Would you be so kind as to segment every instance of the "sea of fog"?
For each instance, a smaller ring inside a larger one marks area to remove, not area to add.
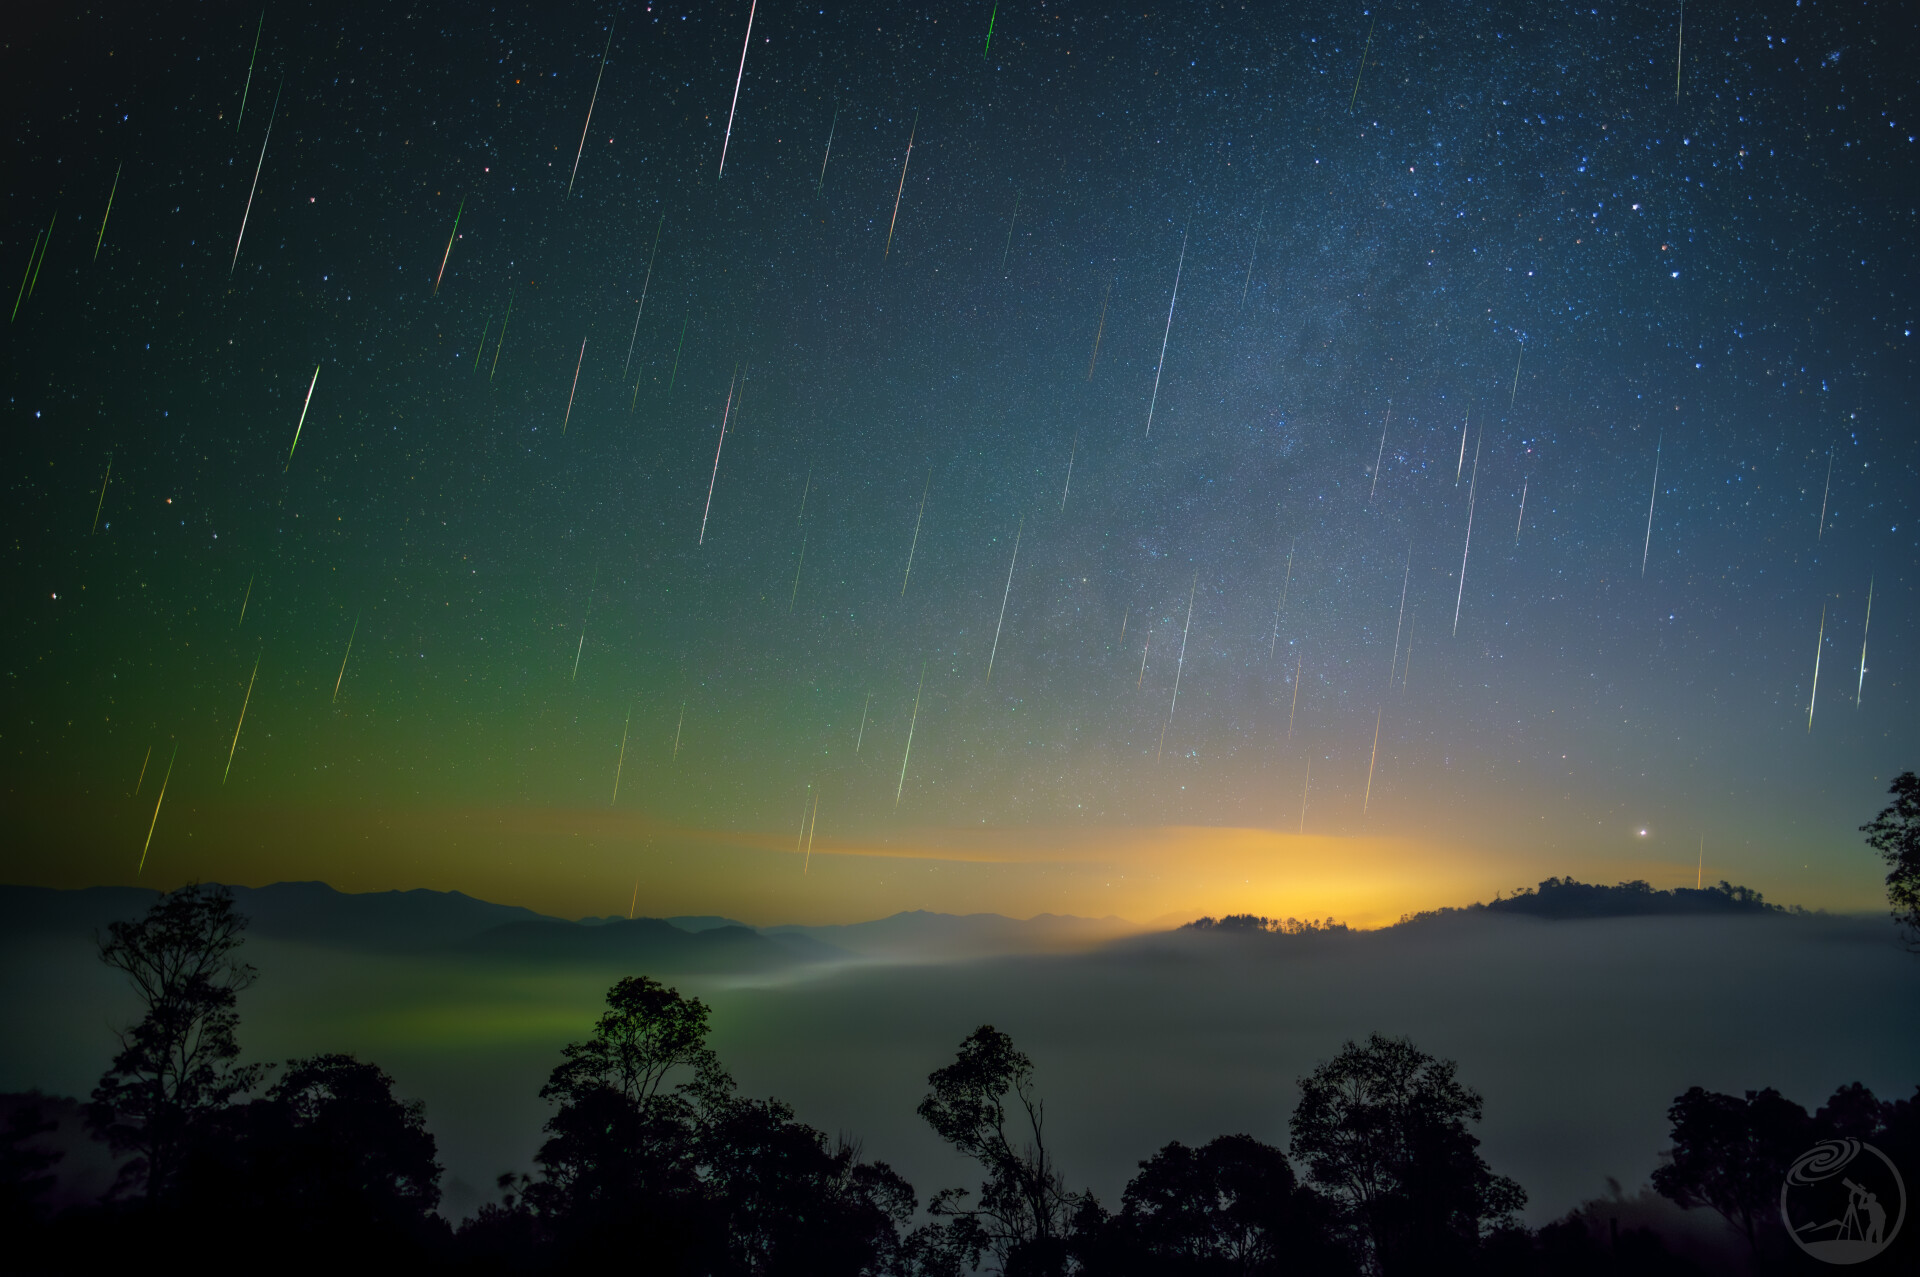
[[[1113,1204],[1137,1162],[1164,1144],[1241,1131],[1284,1147],[1298,1079],[1350,1040],[1380,1030],[1459,1062],[1461,1079],[1484,1094],[1483,1155],[1529,1191],[1528,1219],[1538,1224],[1606,1191],[1609,1176],[1632,1190],[1659,1164],[1669,1101],[1692,1084],[1729,1092],[1771,1086],[1812,1109],[1841,1084],[1861,1080],[1882,1097],[1911,1095],[1920,1078],[1920,958],[1903,953],[1883,917],[1640,918],[1566,922],[1480,915],[1339,938],[1178,933],[1141,937],[1088,952],[921,964],[846,964],[761,979],[671,978],[713,1006],[714,1044],[746,1093],[783,1097],[814,1127],[859,1138],[867,1156],[891,1162],[922,1194],[973,1178],[914,1115],[927,1077],[977,1024],[996,1024],[1033,1058],[1046,1107],[1046,1139],[1070,1182]],[[250,1058],[276,1060],[318,1051],[348,1051],[386,1067],[404,1096],[422,1098],[447,1171],[445,1212],[457,1220],[486,1200],[500,1171],[528,1169],[548,1109],[536,1095],[563,1042],[586,1035],[613,971],[439,957],[368,955],[255,937],[245,951],[261,975],[242,1000],[242,1040]],[[0,936],[0,1088],[85,1096],[105,1065],[133,1002],[80,934]]]

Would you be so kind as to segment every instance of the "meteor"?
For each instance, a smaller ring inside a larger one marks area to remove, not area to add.
[[[483,327],[482,337],[476,348],[476,352],[473,370],[477,375],[479,363],[484,354],[484,345],[488,331],[491,327],[491,316],[490,313]]]
[[[1456,487],[1460,476],[1464,468],[1464,457],[1470,422],[1470,408],[1463,418],[1463,427],[1460,451],[1456,471]]]
[[[576,649],[576,659],[570,677],[570,682],[576,682],[578,669],[584,645],[584,633],[590,621],[592,600],[597,582],[597,564],[596,562],[590,581],[589,594],[583,619],[583,623]]]
[[[112,457],[110,453],[96,508],[96,515],[89,535],[97,533],[101,513],[103,509],[105,492],[110,481]]]
[[[724,176],[724,165],[736,111],[739,91],[744,74],[744,66],[750,46],[752,25],[757,8],[757,0],[752,0],[739,68],[729,114],[729,118],[716,180]]]
[[[704,535],[710,513],[712,495],[717,481],[717,471],[726,435],[730,413],[734,400],[734,384],[730,381],[729,395],[723,414],[723,421],[716,449],[716,454],[699,537],[697,544],[704,545]],[[736,367],[735,379],[738,376]]]
[[[1108,288],[1103,298],[1103,302],[1089,364],[1086,380],[1091,382],[1097,362],[1098,351],[1104,331],[1104,321],[1114,281],[1110,281]]]
[[[1371,785],[1377,760],[1377,748],[1381,717],[1384,707],[1379,707],[1376,714],[1376,730],[1370,759],[1369,772],[1363,803],[1363,815],[1370,805],[1370,797]]]
[[[229,757],[223,775],[223,786],[230,774],[232,760],[237,749],[237,741],[244,723],[245,714],[250,703],[250,695],[256,679],[260,658],[257,654],[256,660],[243,703],[242,709],[230,747]]]
[[[788,614],[791,615],[797,598],[797,588],[804,562],[804,555],[807,537],[803,533],[803,540],[801,545],[794,579],[790,595]]]
[[[905,594],[917,545],[917,541],[921,526],[928,492],[930,488],[931,467],[923,490],[923,495],[917,516],[902,586],[901,597]]]
[[[1070,486],[1072,469],[1075,456],[1077,452],[1077,440],[1078,430],[1076,430],[1070,449],[1069,464],[1067,468],[1060,509],[1064,511]]]
[[[672,755],[670,762],[677,761],[677,754],[681,745],[681,734],[684,722],[686,703],[683,702],[678,722],[677,722]]]
[[[1144,674],[1150,649],[1151,635],[1151,628],[1150,626],[1143,644],[1143,655],[1140,670],[1136,682],[1137,689],[1143,684]]]
[[[624,762],[624,753],[630,729],[632,707],[630,703],[623,729],[623,733],[616,768],[616,775],[614,783],[610,806],[617,805],[617,798]]]
[[[1472,528],[1477,490],[1477,472],[1480,450],[1480,445],[1476,441],[1476,451],[1475,466],[1470,484],[1469,517],[1463,549],[1462,565],[1456,602],[1456,610],[1452,632],[1456,636],[1464,592],[1464,581],[1470,547]]]
[[[114,198],[117,193],[117,186],[123,167],[121,163],[117,168],[99,233],[96,240],[96,248],[92,259],[97,261]]]
[[[1002,268],[1004,273],[1010,250],[1011,237],[1017,218],[1020,196],[1017,192],[1003,250],[1003,259]]]
[[[896,202],[893,209],[886,246],[883,252],[883,259],[890,254],[890,247],[897,221],[898,211],[904,188],[904,182],[914,143],[914,139],[917,135],[917,123],[918,109],[916,111],[908,145],[904,158],[899,183],[896,194]]]
[[[804,518],[804,512],[806,503],[810,490],[811,466],[810,466],[804,483],[802,500],[796,518],[796,522],[802,522]]]
[[[257,191],[258,179],[264,164],[264,155],[270,140],[272,126],[277,114],[277,105],[282,91],[277,88],[275,101],[263,142],[248,200],[243,216],[242,224],[236,240],[236,247],[230,267],[230,278],[237,266],[237,258],[244,240],[244,234],[250,215],[251,205]],[[281,90],[285,86],[282,80]]]
[[[1350,114],[1353,111],[1368,55],[1375,24],[1377,24],[1377,12],[1370,23],[1369,30],[1364,47],[1360,68],[1356,75],[1356,79],[1353,92],[1350,98]]]
[[[1017,529],[1016,540],[1010,560],[1008,577],[1003,594],[1003,601],[996,627],[995,639],[991,650],[985,681],[990,684],[991,672],[1004,619],[1013,574],[1024,524],[1024,517],[1022,516]]]
[[[1277,653],[1277,634],[1281,616],[1290,583],[1291,565],[1294,557],[1294,548],[1297,543],[1297,539],[1290,547],[1285,578],[1283,582],[1283,592],[1277,604],[1272,639],[1270,643],[1270,659]]]
[[[1830,447],[1829,454],[1829,465],[1823,490],[1823,496],[1817,531],[1816,541],[1823,540],[1824,524],[1824,518],[1827,511],[1830,491],[1833,462],[1833,454]]]
[[[570,419],[571,410],[577,393],[577,386],[580,370],[584,357],[584,348],[587,340],[584,336],[577,360],[575,374],[570,392],[569,399],[563,423],[562,435],[565,436]]]
[[[814,838],[814,833],[817,828],[817,819],[820,800],[820,794],[816,791],[814,798],[812,816],[809,822],[807,835],[805,860],[803,862],[803,875],[810,870],[810,859]]]
[[[832,141],[837,129],[837,119],[841,109],[836,107],[825,149],[821,170],[816,185],[816,197],[820,194],[823,187],[825,174],[830,158]]]
[[[1874,580],[1870,575],[1870,584],[1866,612],[1866,621],[1863,627],[1863,637],[1856,693],[1856,708],[1859,708],[1864,681],[1864,665],[1867,647],[1867,636],[1870,625]]]
[[[1518,544],[1524,523],[1524,509],[1530,478],[1523,477],[1523,491],[1516,526],[1516,545]]]
[[[302,412],[296,427],[296,432],[289,450],[289,454],[283,467],[283,475],[290,467],[290,463],[298,442],[311,401],[312,394],[317,383],[317,378],[321,365],[317,363],[307,394],[303,403]]]
[[[1377,490],[1377,484],[1381,465],[1384,455],[1384,444],[1387,432],[1387,427],[1390,420],[1391,408],[1389,403],[1383,423],[1383,428],[1377,453],[1375,466],[1373,469],[1372,484],[1370,488],[1369,501],[1371,502]]]
[[[814,798],[813,787],[809,783],[803,795],[803,803],[802,818],[800,822],[796,838],[796,854],[801,854],[806,837],[809,811]]]
[[[675,358],[670,375],[670,380],[667,395],[671,397],[677,378],[677,370],[684,347],[684,341],[688,324],[690,317],[690,313],[683,316],[683,325],[676,350]]]
[[[458,225],[464,210],[464,195],[457,208],[455,221],[452,228],[447,246],[443,256],[443,261],[436,277],[433,296],[437,296],[443,279],[446,266],[450,257],[451,249],[457,237]]]
[[[856,742],[856,756],[860,753],[864,735],[864,728],[873,695],[870,691],[867,696],[863,708],[862,716]]]
[[[995,21],[997,17],[997,2],[992,8],[982,56],[984,61],[988,58]]]
[[[1163,342],[1156,368],[1156,375],[1144,437],[1150,438],[1151,426],[1157,403],[1157,394],[1164,365],[1164,360],[1177,298],[1178,289],[1184,265],[1184,258],[1190,227],[1183,231],[1182,246],[1173,287],[1166,324],[1163,334]]]
[[[1156,755],[1156,763],[1160,758],[1164,748],[1164,740],[1166,732],[1172,721],[1177,707],[1177,697],[1184,666],[1184,654],[1193,613],[1194,595],[1197,591],[1197,572],[1190,590],[1189,606],[1176,669],[1176,679],[1170,703],[1169,714],[1162,731]]]
[[[331,697],[331,703],[337,703],[338,694],[350,656],[352,646],[357,634],[357,627],[361,616],[357,612],[355,622],[350,631],[349,640],[344,653],[342,663],[336,679],[336,684]]]
[[[1650,547],[1651,527],[1658,488],[1658,475],[1663,436],[1663,432],[1657,440],[1656,449],[1656,462],[1650,499],[1645,541],[1643,545],[1643,554],[1642,577],[1644,578]]]
[[[1256,224],[1256,232],[1252,249],[1250,253],[1249,265],[1243,284],[1243,290],[1240,305],[1243,309],[1250,285],[1251,276],[1257,256],[1257,252],[1260,229],[1260,219],[1257,215]]]
[[[235,628],[240,628],[244,623],[244,618],[256,574],[250,574],[249,582],[243,597],[243,603]]]
[[[1296,659],[1296,671],[1293,682],[1294,688],[1290,710],[1287,737],[1290,741],[1293,733],[1294,718],[1297,711],[1297,706],[1300,684],[1300,677],[1303,653],[1299,653]]]
[[[904,780],[910,756],[911,746],[917,722],[917,715],[924,686],[926,663],[924,659],[919,688],[916,693],[913,714],[910,720],[910,728],[896,792],[895,810],[897,811],[904,785]]]
[[[149,832],[144,843],[140,860],[136,870],[137,875],[143,871],[154,830],[157,825],[157,819],[161,808],[174,763],[177,759],[178,747],[176,742],[156,803],[155,811],[150,822]]]
[[[249,69],[243,87],[243,96],[236,119],[236,133],[240,131],[250,87],[251,79],[255,66],[261,35],[263,31],[265,12],[263,8],[256,30],[256,40],[249,62]]]
[[[1826,608],[1823,604],[1819,631],[1816,644],[1816,656],[1808,711],[1807,730],[1810,733],[1814,715],[1821,656],[1824,642],[1824,617]]]
[[[603,52],[602,64],[597,77],[583,129],[582,137],[576,155],[576,159],[570,176],[567,196],[571,195],[581,156],[584,150],[584,142],[591,125],[591,118],[597,99],[597,95],[606,67],[611,42],[617,22],[617,15],[610,24],[609,33]]]
[[[1517,383],[1524,354],[1524,343],[1522,343],[1520,351],[1516,358],[1516,367],[1510,392],[1510,410],[1512,409],[1517,393]]]
[[[16,319],[19,306],[26,296],[29,282],[33,274],[33,269],[39,253],[42,238],[41,233],[36,232],[36,239],[31,249],[29,258],[20,287],[17,293],[15,306],[10,317],[10,323]]]
[[[152,748],[150,745],[144,757],[137,781],[134,796],[137,796],[144,782],[144,774],[151,760]]]
[[[500,355],[504,345],[505,333],[510,322],[513,300],[513,290],[510,288],[509,303],[503,318],[503,323],[497,340],[495,357],[490,368],[489,382],[492,382],[496,373]]]
[[[1681,91],[1682,60],[1684,45],[1684,0],[1680,0],[1679,11],[1679,21],[1677,34],[1675,72],[1675,100],[1677,105],[1680,99]]]
[[[1407,680],[1410,664],[1414,628],[1417,621],[1417,607],[1409,619],[1407,647],[1408,651],[1407,660],[1401,664],[1401,685],[1404,691],[1407,684]]]
[[[1396,623],[1396,635],[1393,656],[1390,662],[1389,687],[1393,685],[1394,673],[1398,663],[1398,652],[1401,629],[1401,622],[1404,618],[1407,586],[1410,575],[1410,563],[1412,544],[1410,540],[1406,564],[1403,570],[1403,586],[1399,610],[1400,615]]]
[[[630,369],[634,346],[637,341],[637,330],[641,317],[644,313],[644,306],[657,253],[658,245],[664,225],[664,213],[661,213],[656,230],[656,236],[650,256],[649,263],[637,311],[626,362],[623,366],[622,380]]]
[[[1307,759],[1305,775],[1303,782],[1303,789],[1299,828],[1299,833],[1304,834],[1304,819],[1307,807],[1307,800],[1310,783],[1310,769],[1311,759],[1310,754]]]

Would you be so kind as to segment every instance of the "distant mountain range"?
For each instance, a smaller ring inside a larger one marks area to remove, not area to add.
[[[858,960],[941,961],[1089,948],[1139,929],[1122,920],[1046,915],[1023,921],[989,913],[961,916],[915,911],[853,925],[755,927],[717,915],[646,918],[603,917],[571,921],[476,899],[461,893],[424,890],[347,894],[317,881],[230,888],[253,936],[346,950],[387,954],[457,954],[466,958],[640,968],[656,973],[737,974]],[[138,917],[157,899],[156,890],[101,886],[78,890],[0,885],[0,936],[101,933],[114,920]]]
[[[954,915],[915,910],[852,925],[755,927],[720,916],[564,920],[451,892],[424,890],[345,894],[319,881],[230,888],[254,935],[268,939],[379,954],[455,955],[470,959],[646,970],[654,974],[748,974],[857,961],[950,962],[1010,955],[1084,951],[1142,933],[1142,929],[1121,919],[1043,914],[1024,921],[995,914]],[[1520,915],[1555,921],[1651,915],[1776,915],[1794,912],[1766,902],[1758,892],[1724,883],[1712,888],[1659,891],[1640,881],[1605,886],[1551,877],[1535,887],[1485,903],[1408,915],[1392,930],[1472,915]],[[153,890],[117,886],[72,890],[0,885],[0,938],[99,933],[113,920],[137,917],[157,898]],[[1197,920],[1178,929],[1186,933],[1328,936],[1356,934],[1340,923],[1232,915]]]

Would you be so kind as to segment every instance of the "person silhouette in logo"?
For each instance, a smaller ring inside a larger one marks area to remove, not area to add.
[[[1875,1245],[1882,1244],[1886,1219],[1886,1211],[1875,1193],[1856,1185],[1855,1190],[1857,1207],[1868,1217],[1863,1240]]]

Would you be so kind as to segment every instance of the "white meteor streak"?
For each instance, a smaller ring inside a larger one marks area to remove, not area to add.
[[[562,435],[565,436],[570,420],[571,411],[577,392],[577,386],[580,370],[583,363],[586,339],[584,336],[576,365],[576,371],[570,391],[569,401],[563,421],[563,428]]]
[[[729,395],[723,415],[722,427],[716,449],[716,455],[699,536],[698,544],[704,546],[704,535],[710,513],[712,495],[717,481],[717,471],[727,430],[731,407],[734,397],[734,385],[730,383]]]
[[[736,83],[729,114],[729,118],[716,180],[724,176],[724,165],[736,111],[739,92],[744,73],[744,66],[750,46],[752,26],[757,8],[757,0],[750,5],[750,13]]]
[[[1161,379],[1172,320],[1177,299],[1178,289],[1184,265],[1184,256],[1188,240],[1188,230],[1183,230],[1183,240],[1165,328],[1163,332],[1163,342],[1156,370],[1156,375],[1144,437],[1150,438],[1152,421],[1157,405],[1157,394]]]
[[[1370,760],[1369,773],[1363,803],[1363,815],[1370,805],[1370,797],[1371,785],[1377,760],[1377,749],[1381,718],[1383,707],[1379,707],[1376,714],[1376,728]]]
[[[1405,604],[1408,582],[1410,575],[1410,564],[1412,544],[1410,540],[1406,564],[1403,570],[1403,587],[1400,599],[1399,614],[1396,623],[1396,635],[1392,659],[1390,660],[1389,687],[1393,684],[1394,673],[1398,666],[1398,649],[1405,612]]]
[[[1156,763],[1160,760],[1164,750],[1164,741],[1166,732],[1172,721],[1177,707],[1177,698],[1184,666],[1184,653],[1191,624],[1194,602],[1194,596],[1197,591],[1197,572],[1190,590],[1189,608],[1183,632],[1182,641],[1177,661],[1176,680],[1170,703],[1168,718],[1164,724],[1156,754]]]
[[[317,383],[317,378],[321,365],[317,363],[303,406],[286,462],[282,469],[284,474],[289,467],[297,445],[311,401],[312,394]]]
[[[576,153],[576,159],[570,176],[567,194],[570,195],[573,188],[586,137],[591,125],[591,118],[597,99],[597,95],[606,67],[611,42],[618,17],[610,25],[609,34],[603,52],[602,63],[597,77],[579,146]]]
[[[1011,581],[1017,561],[1018,550],[1024,526],[1023,516],[1018,526],[1015,544],[1013,548],[1006,585],[1003,591],[1003,600],[986,674],[986,682],[990,684],[991,672],[997,651],[997,646],[1004,620],[1004,616],[1010,592]]]
[[[1866,613],[1866,621],[1863,627],[1863,636],[1856,693],[1856,709],[1860,704],[1861,694],[1864,683],[1864,668],[1867,646],[1867,636],[1870,625],[1874,580],[1870,575],[1870,583]]]
[[[236,242],[236,247],[230,267],[230,278],[237,266],[237,261],[250,215],[250,209],[256,193],[258,181],[264,162],[264,155],[270,140],[272,126],[277,115],[277,106],[281,92],[277,88],[275,101],[265,135],[246,207],[243,213],[243,220]]]
[[[1810,732],[1814,715],[1822,650],[1824,642],[1824,617],[1826,608],[1823,606],[1816,646],[1816,658],[1811,689],[1807,723],[1807,731]]]
[[[1380,469],[1384,455],[1384,444],[1391,413],[1391,408],[1389,404],[1383,424],[1383,428],[1376,459],[1369,496],[1370,503],[1377,490],[1377,485]]]
[[[917,715],[924,686],[926,663],[924,659],[919,688],[916,692],[913,714],[910,720],[910,728],[896,792],[895,811],[900,802],[914,734],[917,724]]]
[[[1456,602],[1456,612],[1453,624],[1453,634],[1457,637],[1457,630],[1464,592],[1464,581],[1470,548],[1471,536],[1477,490],[1477,471],[1480,447],[1476,442],[1476,454],[1474,471],[1470,483],[1469,518],[1463,550],[1462,564]]]
[[[1657,439],[1656,450],[1656,462],[1650,499],[1645,541],[1643,545],[1643,554],[1642,577],[1644,578],[1650,547],[1651,528],[1658,488],[1658,476],[1663,438],[1663,434]]]

